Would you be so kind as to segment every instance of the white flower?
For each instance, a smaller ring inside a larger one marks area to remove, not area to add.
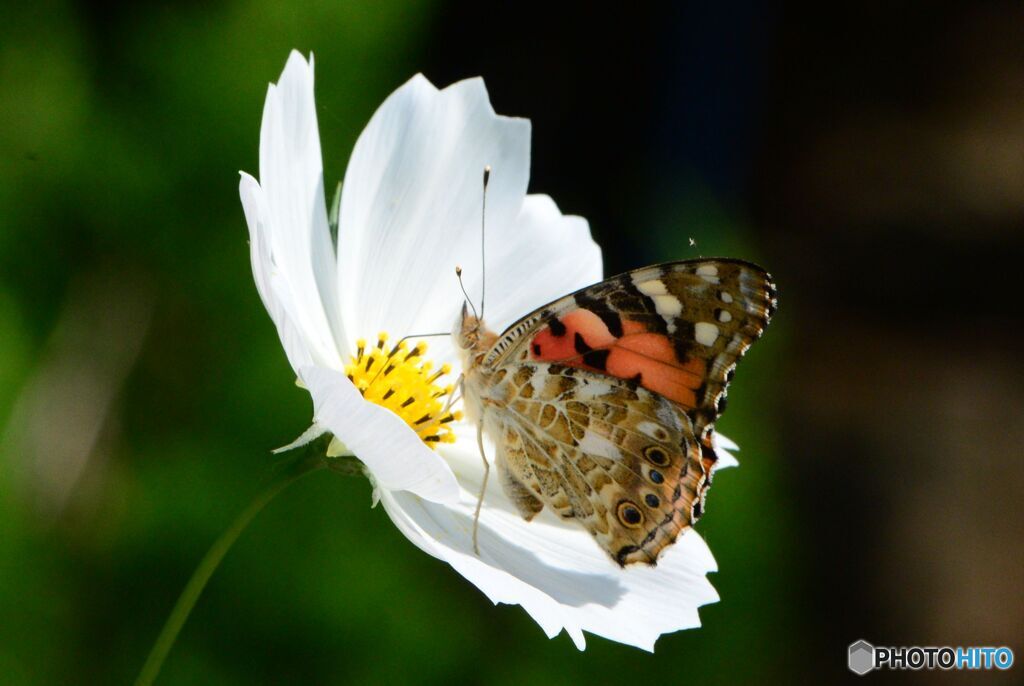
[[[584,648],[583,630],[651,651],[659,634],[699,626],[698,606],[718,600],[705,574],[716,569],[711,553],[697,532],[689,531],[663,555],[657,567],[617,567],[583,528],[544,512],[531,523],[522,520],[492,477],[482,506],[478,557],[472,549],[473,512],[483,472],[473,427],[460,419],[431,430],[440,441],[428,447],[403,407],[394,412],[366,399],[346,373],[346,366],[360,354],[360,370],[381,330],[397,337],[450,330],[464,301],[453,268],[461,263],[469,293],[479,293],[481,174],[486,164],[492,167],[487,203],[487,323],[497,331],[532,309],[601,278],[601,255],[583,218],[562,215],[549,196],[527,194],[530,148],[530,121],[495,115],[481,79],[463,80],[440,91],[418,74],[385,100],[357,141],[344,178],[336,250],[330,236],[313,90],[313,63],[293,51],[277,85],[269,86],[260,140],[260,181],[243,172],[239,189],[250,232],[253,271],[258,290],[276,326],[289,361],[314,401],[314,426],[304,439],[327,430],[365,464],[378,496],[395,525],[423,551],[445,561],[497,603],[521,604],[551,637],[565,629],[579,648]],[[453,340],[432,339],[429,357],[437,363],[458,364]],[[364,389],[381,377],[347,367]],[[441,383],[408,366],[409,383]],[[719,464],[736,464],[724,450]]]

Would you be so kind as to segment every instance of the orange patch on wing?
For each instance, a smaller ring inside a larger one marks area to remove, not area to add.
[[[575,346],[576,334],[580,335],[590,348],[604,348],[613,344],[615,339],[598,316],[587,310],[574,310],[559,320],[565,331],[558,332],[549,326],[545,327],[535,335],[531,342],[531,358],[539,361],[558,362],[573,366],[584,366],[578,361],[571,361],[580,355]]]
[[[642,386],[677,403],[688,410],[697,406],[696,390],[703,384],[706,373],[706,362],[699,358],[691,358],[682,363],[677,357],[671,339],[665,335],[648,331],[641,323],[623,319],[623,336],[615,339],[599,316],[588,310],[580,309],[563,316],[554,327],[548,326],[536,334],[531,342],[531,356],[534,360],[553,362],[586,369],[624,379],[639,379]],[[603,370],[584,363],[582,354],[576,347],[578,334],[588,349],[608,351]]]
[[[567,336],[571,343],[575,333],[580,333],[586,343],[592,348],[603,348],[614,344],[616,340],[599,316],[588,310],[582,309],[570,312],[560,319],[567,329]]]
[[[607,362],[607,373],[620,378],[635,378],[640,373],[640,385],[679,404],[688,409],[696,408],[697,402],[695,391],[703,381],[704,361],[698,358],[691,359],[684,365],[676,361],[673,352],[671,360],[654,357],[639,353],[622,343],[630,341],[626,339],[612,347]],[[643,336],[654,336],[664,339],[671,352],[671,345],[664,337],[657,334],[643,334]]]

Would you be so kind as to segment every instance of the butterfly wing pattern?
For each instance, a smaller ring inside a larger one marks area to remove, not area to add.
[[[701,259],[655,265],[622,274],[552,302],[517,321],[499,336],[486,335],[485,350],[472,361],[467,377],[467,400],[482,409],[484,427],[497,444],[496,464],[503,487],[525,518],[530,519],[547,506],[562,517],[579,521],[618,564],[656,563],[659,554],[701,516],[716,457],[712,442],[714,422],[725,408],[727,389],[737,362],[765,329],[776,307],[776,291],[770,276],[756,265],[731,259]]]

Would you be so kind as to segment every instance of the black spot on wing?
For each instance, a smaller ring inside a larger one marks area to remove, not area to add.
[[[591,312],[598,316],[606,326],[613,337],[620,338],[624,332],[621,318],[619,314],[608,306],[604,299],[592,297],[586,290],[575,294],[574,298],[578,306]]]
[[[676,319],[676,330],[672,338],[673,347],[675,355],[680,364],[685,364],[689,361],[692,348],[695,341],[695,323],[680,319]]]
[[[557,317],[550,317],[547,322],[549,328],[553,336],[557,337],[561,337],[565,335],[567,331],[566,327]]]
[[[673,338],[673,347],[676,358],[681,365],[685,365],[690,361],[692,348],[691,341],[681,338]]]
[[[634,545],[626,545],[619,549],[615,556],[616,561],[621,567],[625,567],[628,556],[640,549]]]
[[[713,408],[700,407],[693,410],[689,413],[695,427],[701,429],[708,427],[713,425],[718,416],[718,412]],[[698,394],[698,398],[702,397]]]
[[[591,350],[583,354],[582,355],[582,362],[588,366],[601,371],[606,371],[607,360],[610,354],[610,350],[604,349],[606,350]]]
[[[654,313],[641,315],[635,319],[647,327],[649,331],[665,336],[669,335],[667,323],[661,315]]]
[[[576,331],[574,341],[574,346],[577,353],[584,354],[589,352],[593,349],[585,341],[582,335]]]

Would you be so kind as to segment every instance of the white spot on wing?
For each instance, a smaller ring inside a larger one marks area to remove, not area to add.
[[[657,278],[639,282],[634,276],[634,285],[639,292],[651,298],[659,315],[665,320],[668,333],[673,334],[676,329],[675,319],[682,314],[682,302],[676,297],[668,293],[667,287],[663,281]]]
[[[588,383],[580,383],[573,390],[574,399],[583,402],[591,401],[601,396],[611,393],[611,385],[602,381],[590,379]]]
[[[622,453],[616,445],[606,438],[593,431],[587,431],[582,439],[579,443],[579,448],[589,454],[612,459],[618,460],[622,458]]]
[[[642,294],[652,297],[662,295],[667,295],[667,290],[665,284],[659,279],[654,279],[634,284],[636,287]]]
[[[717,266],[711,265],[702,265],[696,269],[695,273],[709,283],[718,284],[719,282]]]
[[[719,294],[721,299],[724,303],[728,304],[733,302],[733,298],[731,294],[723,291]]]
[[[679,299],[671,295],[657,295],[652,298],[655,304],[656,310],[658,314],[665,318],[674,317],[678,317],[682,312],[682,304]]]
[[[657,423],[644,421],[637,424],[636,428],[641,432],[651,437],[655,437],[657,432],[660,427]]]
[[[732,316],[730,312],[726,310],[720,310],[718,317],[719,321],[725,323],[732,321]]]
[[[719,333],[718,327],[714,324],[706,322],[699,322],[694,325],[694,335],[697,342],[708,347],[713,346],[718,337]]]

